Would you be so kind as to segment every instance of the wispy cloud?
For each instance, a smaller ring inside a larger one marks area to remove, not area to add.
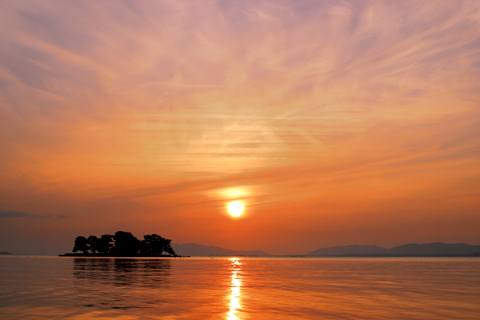
[[[38,219],[36,218],[43,219],[49,219],[51,218],[62,219],[70,217],[67,215],[38,215],[26,212],[20,211],[8,211],[0,210],[0,218],[33,218]]]
[[[250,212],[270,212],[278,209],[280,222],[292,215],[287,203],[299,203],[307,213],[297,213],[301,217],[359,214],[382,207],[390,213],[401,200],[434,210],[440,202],[453,216],[455,205],[466,210],[479,204],[480,187],[473,182],[480,174],[479,155],[480,93],[480,5],[479,1],[349,1],[146,1],[0,1],[0,39],[0,199],[5,208],[23,208],[23,195],[28,194],[43,211],[60,215],[64,208],[78,208],[80,203],[87,203],[98,217],[124,214],[153,216],[167,219],[175,213],[180,225],[197,214],[204,219],[216,219],[223,205],[215,194],[226,188],[249,187]],[[25,212],[10,217],[36,217]],[[82,217],[80,208],[72,217]]]

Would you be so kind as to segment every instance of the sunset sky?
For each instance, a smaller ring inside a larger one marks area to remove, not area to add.
[[[304,254],[322,247],[355,244],[391,247],[407,243],[439,242],[480,244],[480,1],[274,1],[196,1],[0,0],[0,250],[23,254],[56,254],[71,251],[75,237],[129,231],[138,237],[155,232],[178,243],[213,245],[236,250],[263,250],[273,254]],[[234,200],[243,205],[243,213],[235,218],[228,214],[228,204]]]

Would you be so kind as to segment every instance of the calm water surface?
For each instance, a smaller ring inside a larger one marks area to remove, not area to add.
[[[307,259],[229,258],[145,259],[26,257],[0,257],[0,319],[7,319],[269,319],[480,319],[480,259]]]

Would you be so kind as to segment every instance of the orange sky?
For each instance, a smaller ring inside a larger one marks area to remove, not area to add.
[[[130,231],[138,237],[155,232],[178,243],[191,242],[240,250],[263,250],[275,254],[302,254],[330,245],[369,244],[390,247],[411,242],[465,242],[480,245],[480,3],[476,1],[189,1],[20,1],[0,1],[0,222],[0,251],[56,254],[71,250],[75,236]],[[235,199],[245,204],[244,215],[234,219],[227,214],[226,205]]]

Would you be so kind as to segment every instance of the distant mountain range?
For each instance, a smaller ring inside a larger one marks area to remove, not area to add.
[[[254,251],[238,251],[227,249],[222,248],[214,246],[207,246],[191,243],[185,244],[181,244],[173,243],[171,245],[174,250],[176,254],[184,256],[269,256],[271,255],[263,251],[258,250]]]
[[[480,245],[471,245],[463,243],[451,244],[442,243],[436,242],[438,243],[420,244],[409,244],[395,247],[382,254],[399,255],[463,255],[480,255]]]
[[[393,257],[398,256],[402,257],[429,256],[480,256],[480,245],[471,245],[463,243],[451,244],[436,242],[438,243],[420,244],[408,244],[399,246],[389,249],[372,245],[360,245],[338,246],[323,248],[316,250],[305,255],[296,255],[294,256],[319,257]],[[250,251],[237,251],[214,246],[206,246],[192,243],[184,244],[173,243],[171,246],[178,255],[186,256],[273,256],[268,253],[260,250]]]
[[[438,243],[420,244],[408,244],[388,249],[375,246],[364,246],[358,245],[344,246],[340,246],[324,248],[319,249],[305,255],[307,256],[322,256],[327,257],[338,256],[480,256],[480,245],[471,245],[463,243],[452,244]]]
[[[13,255],[13,253],[7,252],[0,252],[0,255]]]
[[[333,256],[354,255],[365,255],[378,254],[387,250],[386,248],[379,247],[374,245],[370,246],[371,245],[350,245],[348,246],[338,246],[323,248],[314,251],[310,253],[306,254],[306,256]]]

